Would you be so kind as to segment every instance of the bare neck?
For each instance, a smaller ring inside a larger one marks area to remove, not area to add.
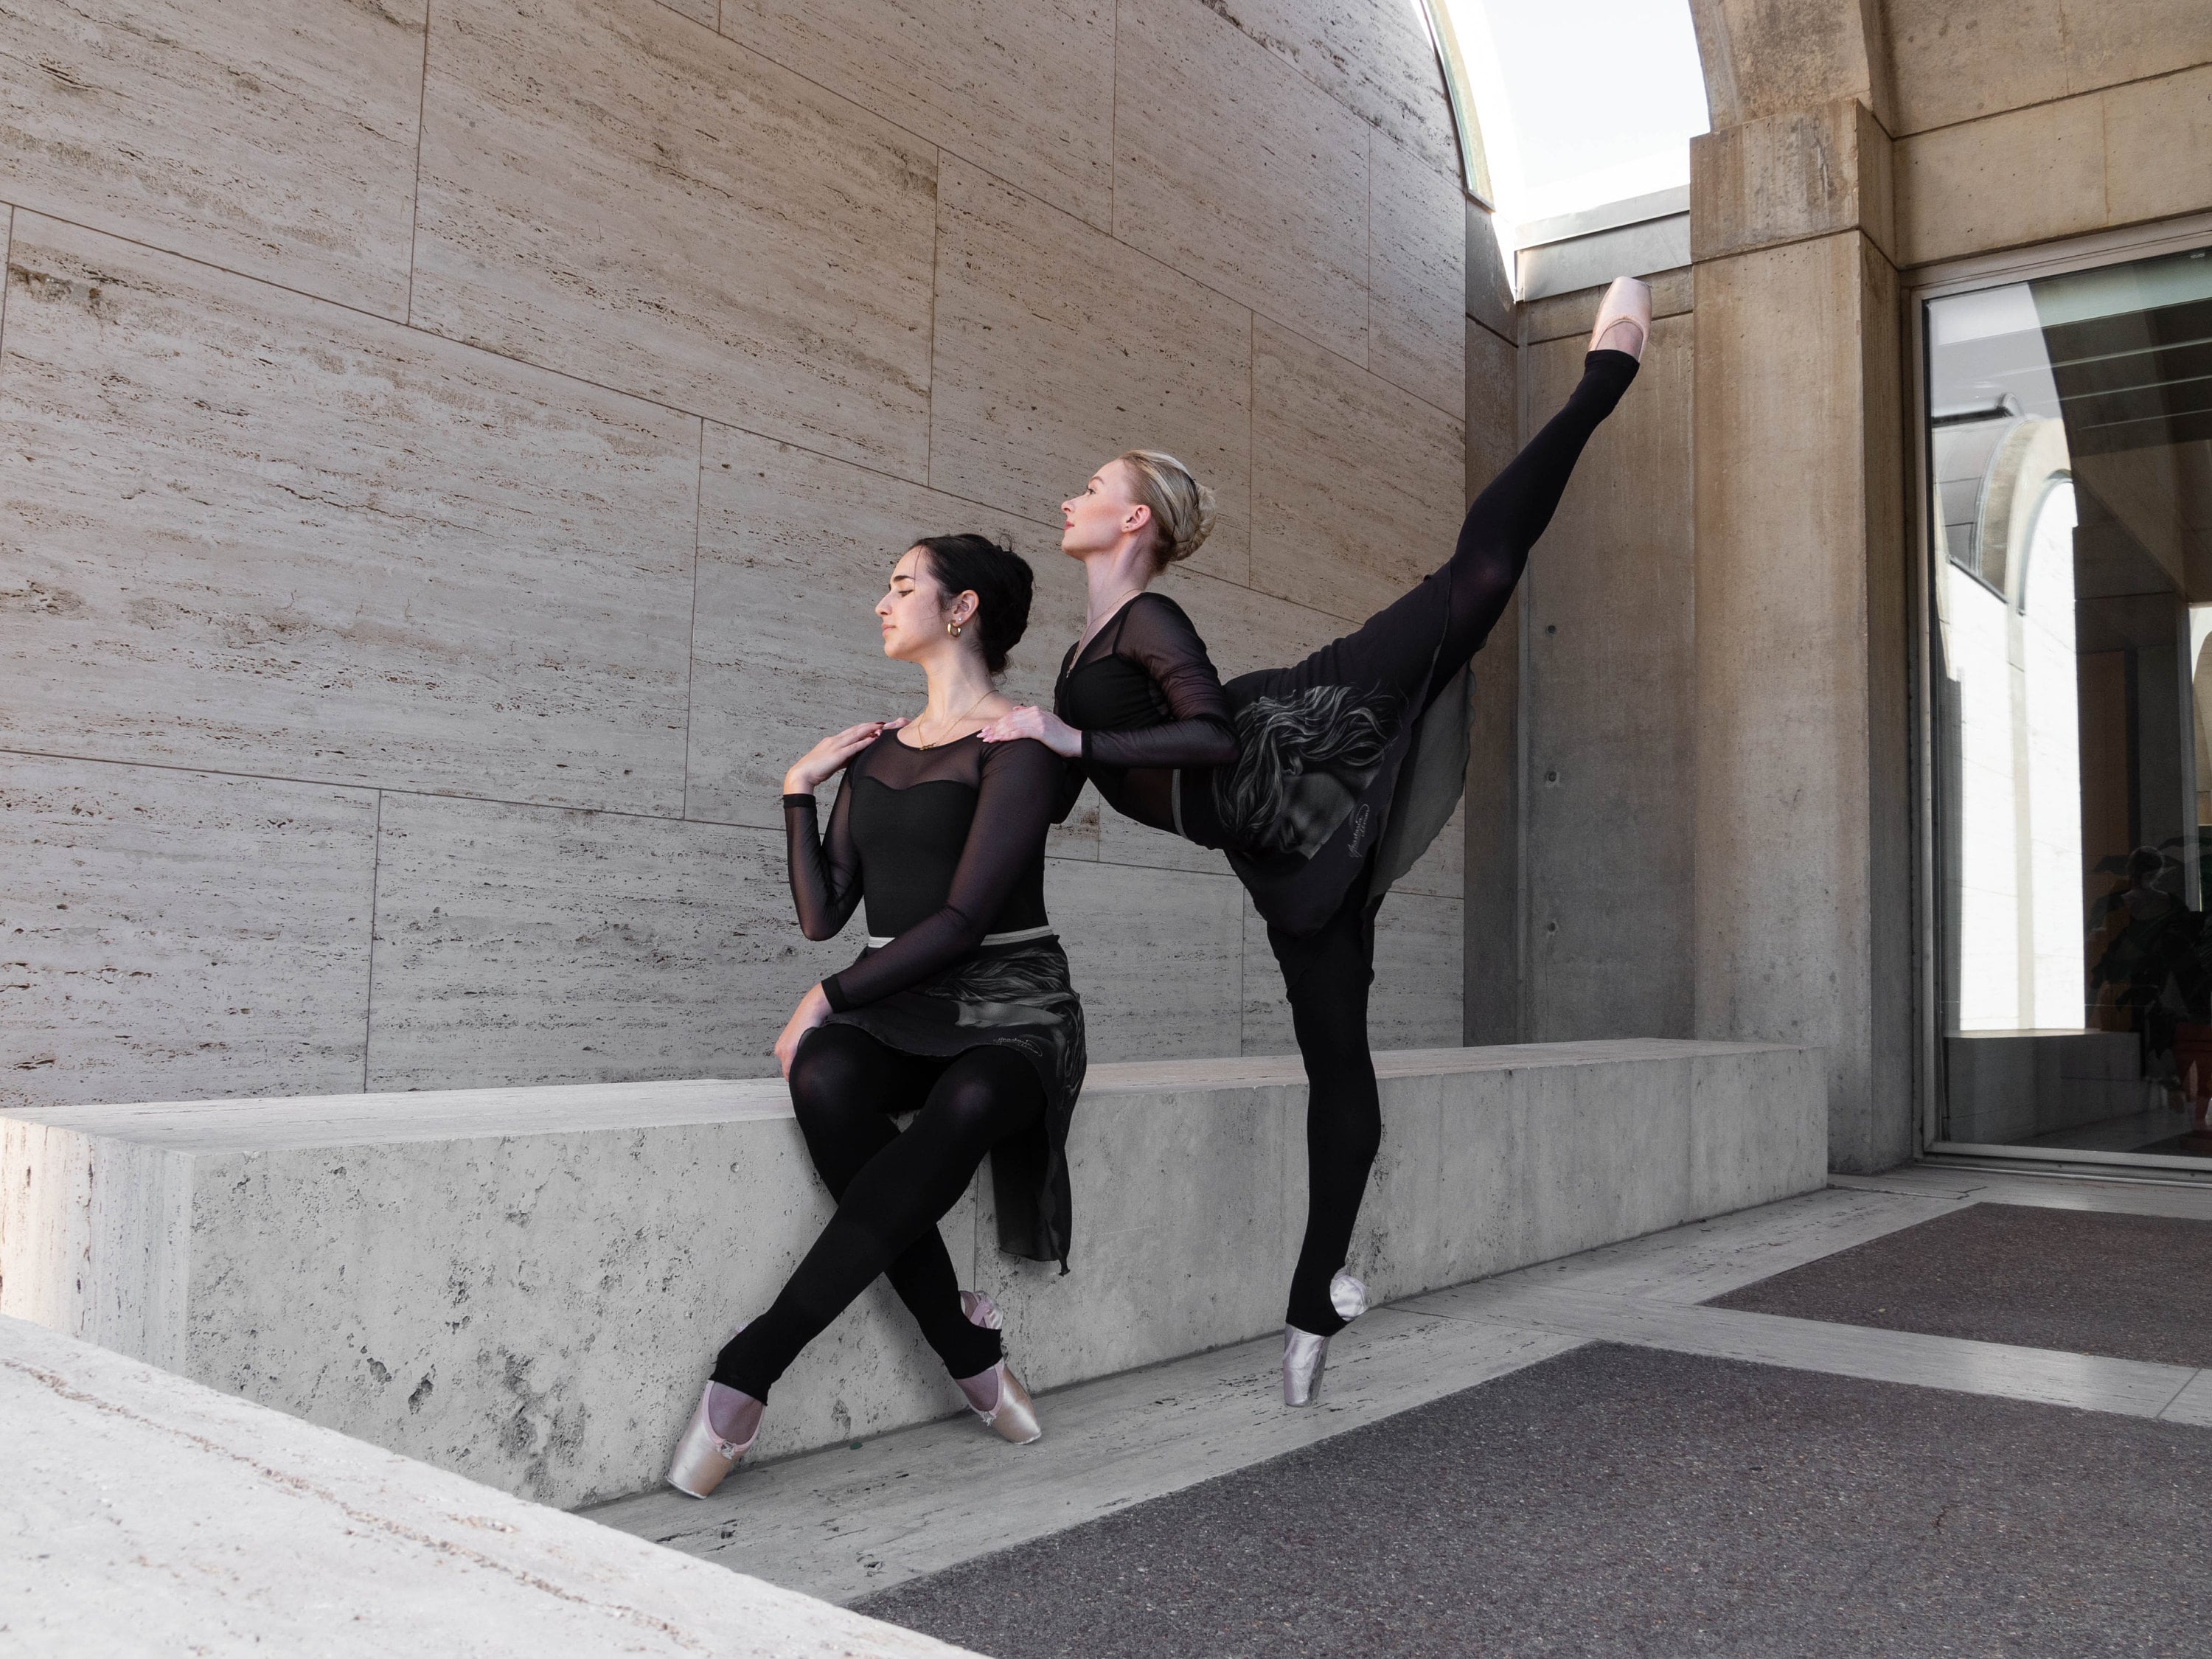
[[[946,740],[967,725],[982,723],[1000,712],[994,706],[996,690],[978,652],[957,647],[950,641],[919,661],[927,681],[928,693],[925,708],[914,723],[930,735],[932,743]]]
[[[1148,549],[1127,538],[1114,548],[1085,557],[1088,602],[1085,624],[1078,646],[1079,652],[1134,597],[1146,589],[1157,574]]]

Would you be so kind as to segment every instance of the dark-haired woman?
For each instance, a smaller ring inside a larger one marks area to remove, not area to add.
[[[1419,857],[1454,810],[1467,765],[1467,666],[1504,609],[1534,543],[1550,520],[1585,443],[1637,374],[1651,316],[1649,288],[1623,277],[1604,296],[1580,382],[1565,405],[1472,504],[1451,559],[1401,599],[1296,665],[1243,675],[1224,686],[1190,621],[1172,600],[1145,591],[1165,567],[1193,553],[1212,529],[1212,495],[1175,459],[1155,451],[1132,451],[1105,465],[1063,508],[1063,550],[1085,563],[1091,601],[1086,628],[1064,659],[1053,712],[1019,708],[985,729],[986,741],[1037,739],[1080,763],[1111,806],[1144,823],[1225,851],[1263,918],[1284,978],[1309,1084],[1309,1216],[1286,1307],[1283,1376],[1285,1403],[1309,1404],[1317,1391],[1329,1337],[1366,1308],[1365,1285],[1344,1270],[1358,1208],[1382,1135],[1379,1097],[1365,1030],[1376,912],[1390,885]]]
[[[978,1417],[1006,1439],[1026,1443],[1042,1433],[1030,1398],[1005,1362],[995,1312],[987,1298],[962,1291],[937,1225],[991,1155],[1002,1249],[1066,1265],[1071,1219],[1064,1140],[1085,1066],[1081,1009],[1043,905],[1045,833],[1065,787],[1065,762],[1034,741],[984,745],[979,729],[1012,708],[993,684],[1026,625],[1032,577],[1025,561],[977,536],[926,538],[900,558],[877,610],[886,656],[918,665],[927,680],[927,702],[913,719],[862,723],[823,739],[792,767],[784,783],[790,878],[801,927],[810,939],[833,938],[865,900],[870,940],[856,962],[805,992],[775,1046],[812,1161],[837,1203],[836,1212],[773,1304],[725,1345],[673,1457],[668,1482],[692,1496],[708,1496],[752,1443],[771,1388],[792,1362],[879,1275],[886,1275]],[[818,827],[814,790],[841,770],[846,775],[824,834]]]

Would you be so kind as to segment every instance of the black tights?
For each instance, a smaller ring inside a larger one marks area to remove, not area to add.
[[[1041,1080],[1030,1061],[1004,1047],[975,1047],[949,1061],[902,1054],[850,1025],[830,1024],[811,1032],[798,1052],[788,1079],[796,1115],[816,1169],[838,1204],[836,1213],[770,1308],[732,1340],[719,1355],[713,1379],[763,1401],[789,1364],[880,1275],[885,1274],[953,1377],[970,1376],[992,1369],[1002,1354],[998,1333],[970,1324],[960,1310],[958,1279],[936,1224],[956,1205],[993,1145],[1037,1121],[1046,1106]],[[916,1116],[904,1131],[894,1127],[891,1118],[911,1110]]]
[[[1638,361],[1625,353],[1604,349],[1587,354],[1583,377],[1563,406],[1480,494],[1466,515],[1449,566],[1452,574],[1450,614],[1428,695],[1431,702],[1480,647],[1510,601],[1534,544],[1549,525],[1587,441],[1620,399],[1638,370]]]
[[[1366,1030],[1375,921],[1382,899],[1370,896],[1363,877],[1330,921],[1313,934],[1293,938],[1269,927],[1269,940],[1283,973],[1308,1080],[1309,1215],[1290,1294],[1285,1322],[1315,1334],[1331,1335],[1346,1323],[1329,1302],[1329,1283],[1346,1261],[1361,1200],[1381,1139],[1379,1096]],[[1589,353],[1583,377],[1564,406],[1479,495],[1466,517],[1451,562],[1450,614],[1427,694],[1432,702],[1482,644],[1506,607],[1534,544],[1549,524],[1586,442],[1634,379],[1638,362],[1623,352]]]

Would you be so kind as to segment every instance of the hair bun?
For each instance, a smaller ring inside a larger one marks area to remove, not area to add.
[[[1155,530],[1154,555],[1160,568],[1186,559],[1197,551],[1211,534],[1216,521],[1215,496],[1177,457],[1157,450],[1132,450],[1115,458],[1129,470],[1136,500],[1150,508]]]
[[[975,532],[919,538],[913,545],[925,550],[938,586],[949,599],[963,592],[975,592],[979,605],[971,625],[976,629],[988,671],[995,676],[1006,669],[1010,652],[1025,633],[1034,589],[1034,574],[1027,561],[1005,545]]]

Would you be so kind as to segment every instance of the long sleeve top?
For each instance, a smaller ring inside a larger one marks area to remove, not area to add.
[[[1082,768],[1114,809],[1156,828],[1174,830],[1170,785],[1174,769],[1229,765],[1237,758],[1237,742],[1221,680],[1195,628],[1175,600],[1148,591],[1128,602],[1079,652],[1071,647],[1055,688],[1055,713],[1083,734]]]
[[[811,793],[784,796],[790,881],[801,929],[811,940],[834,938],[864,900],[872,944],[854,963],[822,982],[830,1006],[842,1012],[915,986],[972,952],[988,934],[1048,927],[1042,890],[1044,842],[1062,790],[1066,763],[1034,740],[986,744],[973,736],[926,750],[910,747],[888,731],[852,760],[823,834]]]

